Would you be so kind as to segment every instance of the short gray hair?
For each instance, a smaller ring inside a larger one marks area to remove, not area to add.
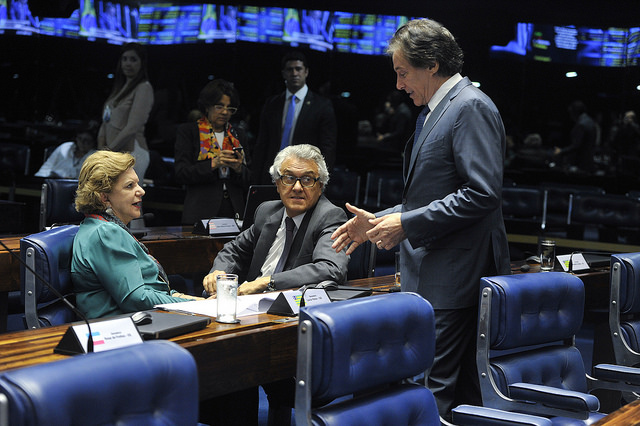
[[[312,160],[318,165],[319,181],[323,186],[323,191],[329,181],[329,174],[325,160],[319,148],[309,144],[300,144],[298,145],[292,145],[285,148],[276,155],[273,165],[270,167],[269,172],[274,183],[281,176],[280,171],[283,161],[289,157],[293,157],[304,160]]]

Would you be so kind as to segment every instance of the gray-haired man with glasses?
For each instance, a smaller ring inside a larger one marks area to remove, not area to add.
[[[221,273],[238,273],[240,286],[237,294],[247,294],[294,288],[327,280],[343,283],[347,275],[348,257],[331,249],[330,235],[348,219],[341,208],[333,205],[322,193],[329,180],[329,176],[324,158],[317,147],[306,144],[288,146],[278,153],[269,171],[280,196],[280,200],[265,202],[257,208],[253,225],[224,246],[215,259],[210,274],[205,277],[203,283],[205,290],[210,294],[215,294],[215,276]]]

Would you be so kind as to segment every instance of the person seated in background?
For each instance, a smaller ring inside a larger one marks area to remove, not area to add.
[[[384,104],[384,109],[379,118],[381,122],[377,130],[377,142],[384,146],[387,150],[393,151],[402,152],[407,141],[413,131],[414,123],[411,110],[404,101],[402,93],[397,90],[390,92]]]
[[[332,252],[330,236],[347,218],[343,209],[334,205],[322,194],[329,180],[329,175],[324,158],[317,147],[306,144],[287,146],[278,153],[269,171],[281,199],[263,203],[257,208],[253,225],[224,246],[215,259],[210,274],[203,279],[204,289],[210,294],[216,294],[215,276],[224,273],[238,274],[239,282],[243,283],[238,290],[238,295],[293,288],[329,280],[342,284],[346,278],[349,257],[342,252]],[[269,426],[290,425],[291,409],[294,405],[295,383],[291,378],[263,385],[269,401]],[[287,232],[292,241],[287,251]]]
[[[99,127],[98,123],[94,121],[90,121],[79,128],[74,141],[65,142],[56,147],[55,149],[35,174],[36,177],[51,178],[64,178],[77,179],[83,163],[88,156],[96,149],[97,141],[97,132]]]
[[[332,254],[330,236],[347,219],[343,209],[332,204],[322,193],[329,180],[328,168],[320,151],[316,146],[301,144],[287,147],[278,153],[269,171],[281,199],[263,203],[257,208],[253,225],[224,246],[215,259],[210,273],[204,278],[203,285],[208,294],[215,294],[215,276],[222,273],[238,274],[241,284],[238,290],[239,295],[294,288],[327,280],[343,283],[347,275],[348,257]],[[281,264],[279,260],[285,246],[286,222],[294,222],[293,238],[288,256]]]
[[[150,309],[159,304],[201,299],[171,290],[168,277],[159,262],[149,254],[149,250],[131,234],[127,226],[131,220],[140,217],[142,196],[146,193],[140,186],[138,178],[133,168],[136,159],[130,154],[100,150],[90,155],[84,163],[80,172],[75,205],[77,211],[86,214],[74,239],[71,266],[71,277],[78,307],[88,318],[96,318]]]

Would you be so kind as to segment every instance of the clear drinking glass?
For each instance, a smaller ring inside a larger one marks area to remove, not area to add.
[[[541,271],[546,272],[554,270],[555,260],[555,241],[549,240],[543,240],[540,244],[540,267]]]
[[[237,274],[221,274],[216,276],[217,310],[217,314],[216,321],[222,323],[238,323],[239,321],[236,316],[237,314],[237,300],[238,278]]]

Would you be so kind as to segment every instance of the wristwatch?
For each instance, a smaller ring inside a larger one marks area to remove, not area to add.
[[[274,291],[276,290],[275,283],[273,278],[271,278],[267,286],[267,291]]]

